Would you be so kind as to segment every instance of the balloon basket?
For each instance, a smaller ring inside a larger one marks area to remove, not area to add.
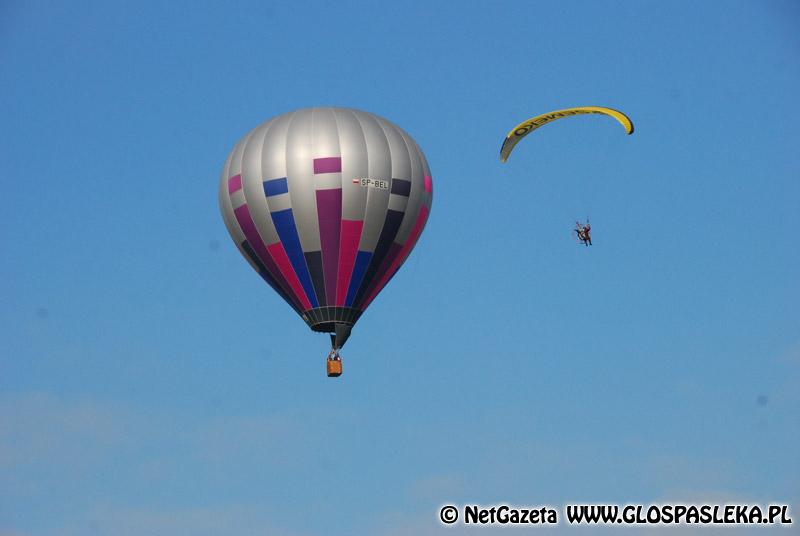
[[[342,361],[334,359],[327,359],[327,377],[339,377],[342,373]]]

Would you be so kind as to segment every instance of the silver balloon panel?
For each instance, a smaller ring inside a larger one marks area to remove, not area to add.
[[[220,206],[229,233],[244,257],[266,282],[315,330],[334,333],[336,324],[350,328],[403,263],[418,240],[428,218],[432,200],[432,178],[424,154],[408,134],[388,120],[367,112],[347,108],[326,107],[297,110],[271,119],[252,130],[231,150],[221,175]]]

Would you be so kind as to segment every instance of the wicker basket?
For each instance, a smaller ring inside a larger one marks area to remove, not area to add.
[[[328,359],[327,362],[327,377],[339,377],[342,373],[342,360]]]

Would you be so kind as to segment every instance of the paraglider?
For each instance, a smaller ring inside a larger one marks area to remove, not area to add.
[[[516,145],[530,133],[544,125],[556,120],[577,115],[588,114],[600,114],[612,117],[622,125],[628,135],[633,133],[634,127],[630,118],[622,112],[611,108],[592,106],[584,106],[558,110],[533,117],[515,126],[506,136],[501,146],[500,153],[500,161],[505,163]],[[588,247],[592,245],[591,232],[591,227],[587,219],[586,225],[576,222],[575,232],[579,241]]]
[[[576,221],[576,225],[575,232],[577,236],[578,240],[586,246],[592,246],[591,231],[591,226],[587,218],[586,224],[582,224],[580,221]]]
[[[285,300],[313,331],[331,334],[331,351],[327,364],[329,377],[341,375],[340,351],[361,315],[406,260],[420,236],[428,218],[433,197],[431,173],[426,158],[414,140],[406,132],[382,117],[355,109],[324,107],[298,110],[275,117],[252,130],[230,152],[221,175],[219,200],[223,218],[230,234],[241,254],[267,283]]]
[[[519,141],[536,129],[548,123],[562,118],[585,114],[601,114],[610,116],[617,120],[625,129],[626,133],[629,135],[633,133],[634,127],[630,118],[620,111],[605,107],[588,106],[584,107],[577,107],[554,111],[531,118],[519,124],[509,132],[503,142],[500,152],[500,158],[501,162],[506,162],[511,152]]]

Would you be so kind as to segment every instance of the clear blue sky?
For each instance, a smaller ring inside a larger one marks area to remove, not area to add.
[[[0,178],[4,195],[0,231],[0,535],[266,535],[439,534],[438,509],[442,503],[561,505],[567,502],[788,502],[800,519],[800,349],[798,221],[800,214],[800,4],[794,1],[686,2],[237,2],[3,2],[0,6]],[[227,236],[217,205],[218,177],[228,151],[250,128],[287,110],[316,105],[349,106],[380,114],[406,129],[426,152],[436,193],[428,226],[408,262],[361,319],[345,349],[345,375],[334,382],[323,375],[328,338],[314,333],[250,270]],[[611,118],[579,117],[547,126],[520,144],[506,165],[497,156],[503,136],[516,122],[554,108],[601,104],[628,112],[637,128],[629,138]],[[575,217],[591,216],[596,246],[580,248],[569,234]]]

